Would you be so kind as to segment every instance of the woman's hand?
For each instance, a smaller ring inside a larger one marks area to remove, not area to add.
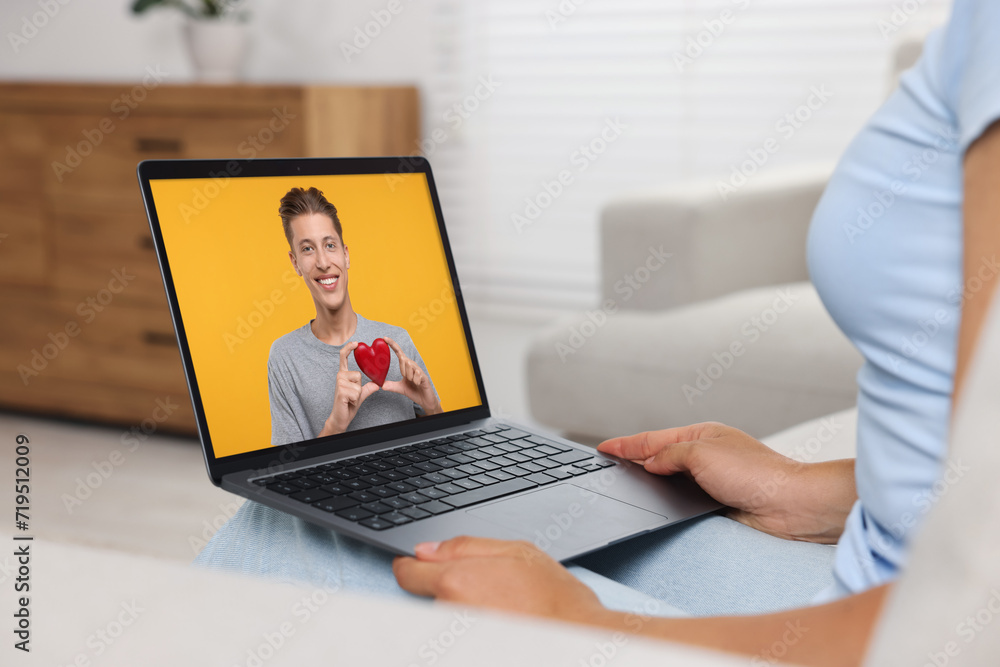
[[[383,335],[383,338],[397,356],[402,377],[402,381],[385,381],[381,389],[405,395],[423,408],[425,415],[436,414],[442,412],[440,401],[434,391],[429,379],[417,363],[407,357],[398,344],[391,338]]]
[[[397,557],[393,563],[393,571],[401,587],[413,593],[451,602],[478,605],[508,611],[578,622],[590,622],[607,612],[593,592],[560,564],[529,542],[461,536],[439,543],[421,543],[415,547],[416,557]]]
[[[741,431],[718,423],[710,422],[610,439],[597,446],[599,451],[636,462],[652,473],[664,475],[687,473],[714,499],[732,508],[729,517],[761,531],[787,539],[832,543],[839,537],[849,512],[857,497],[854,482],[853,460],[813,464],[800,463],[778,453]]]

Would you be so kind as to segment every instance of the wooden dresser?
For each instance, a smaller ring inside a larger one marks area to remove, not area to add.
[[[123,427],[191,434],[197,432],[135,172],[138,161],[149,158],[200,158],[392,155],[413,153],[419,139],[418,91],[410,87],[214,86],[160,84],[151,76],[140,84],[74,85],[0,83],[0,409],[118,424]]]

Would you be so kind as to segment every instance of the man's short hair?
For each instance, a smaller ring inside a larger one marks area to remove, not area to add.
[[[281,199],[279,209],[285,235],[291,248],[292,238],[291,221],[300,216],[312,214],[323,214],[330,218],[341,242],[343,245],[343,235],[342,228],[335,206],[328,201],[320,190],[314,187],[307,189],[296,187],[288,191]]]

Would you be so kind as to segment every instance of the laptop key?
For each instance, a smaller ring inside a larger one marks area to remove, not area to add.
[[[441,467],[434,464],[429,461],[423,461],[425,462],[416,463],[413,467],[428,473],[437,471],[442,469]]]
[[[493,443],[505,442],[508,439],[491,433],[488,433],[480,437],[483,439]]]
[[[391,497],[397,495],[398,492],[392,489],[385,486],[379,486],[377,487],[373,487],[367,490],[367,492],[379,497],[383,499]]]
[[[358,479],[371,485],[376,486],[384,484],[389,480],[379,475],[366,475],[368,476],[359,477]]]
[[[448,483],[452,478],[444,475],[440,473],[430,473],[423,475],[423,478],[430,481],[435,484]]]
[[[417,506],[418,508],[435,515],[444,513],[455,509],[450,505],[448,505],[438,500],[432,500]]]
[[[371,513],[359,507],[354,507],[335,512],[336,515],[351,521],[358,521],[373,516]]]
[[[366,491],[357,491],[350,494],[350,498],[351,497],[357,500],[362,503],[372,502],[377,501],[379,497]]]
[[[503,470],[489,471],[486,475],[494,478],[500,481],[504,481],[515,478],[513,477],[515,476]]]
[[[486,474],[481,474],[469,477],[468,479],[481,485],[487,485],[496,483],[501,480],[490,476]]]
[[[321,485],[317,482],[304,477],[288,481],[287,484],[292,486],[296,486],[300,489],[309,489],[317,487]]]
[[[401,481],[406,479],[410,476],[400,472],[400,468],[395,470],[384,471],[380,473],[380,476],[385,478],[391,481]]]
[[[383,530],[392,527],[394,524],[379,517],[371,516],[360,521],[359,524],[375,530]]]
[[[486,471],[496,470],[502,466],[494,462],[490,459],[485,460],[477,461],[474,465]]]
[[[358,479],[350,479],[342,482],[342,486],[345,486],[354,490],[363,490],[369,488],[371,485]]]
[[[545,458],[547,455],[535,448],[532,449],[525,449],[520,452],[522,455],[527,456],[532,459]]]
[[[519,467],[523,468],[532,472],[543,472],[547,467],[540,465],[534,461],[528,461],[519,464],[518,463]]]
[[[318,488],[314,489],[300,491],[289,495],[288,497],[304,503],[311,504],[327,498],[332,495]]]
[[[551,476],[557,479],[565,479],[573,476],[563,468],[554,468],[546,471],[546,473],[537,473],[540,474],[546,474]]]
[[[416,507],[411,506],[400,510],[400,513],[410,517],[415,520],[419,520],[433,515],[431,513]]]
[[[459,486],[465,489],[470,490],[474,489],[481,488],[483,485],[468,478],[468,479],[455,480],[454,485]]]
[[[545,473],[535,473],[524,478],[537,484],[542,485],[550,483],[557,481],[557,478]]]
[[[344,486],[340,484],[328,484],[319,488],[333,495],[340,495],[347,494],[353,490],[348,487]]]
[[[494,463],[503,467],[514,465],[517,463],[512,459],[510,459],[505,456],[498,456],[490,459],[489,460]]]
[[[510,428],[502,433],[509,439],[516,439],[530,437],[538,437],[517,429]]]
[[[404,467],[409,465],[413,462],[402,458],[398,456],[392,456],[381,460],[383,463],[394,466],[398,468]]]
[[[531,457],[526,456],[520,452],[509,452],[504,455],[504,459],[505,458],[511,459],[519,463],[531,460]]]
[[[386,487],[393,490],[397,493],[407,493],[413,491],[415,487],[406,482],[392,482],[394,483],[387,484]]]
[[[327,512],[336,512],[341,510],[359,505],[358,501],[353,499],[348,496],[341,496],[326,499],[313,504],[316,507]]]
[[[450,496],[440,502],[459,508],[507,495],[537,486],[537,483],[525,478],[511,480]]]
[[[450,457],[439,457],[432,460],[429,462],[442,468],[448,468],[453,467],[459,465],[459,463],[455,461],[450,459]]]
[[[447,455],[452,455],[459,454],[463,451],[451,444],[444,444],[439,446],[436,448],[443,452]]]
[[[285,482],[274,482],[269,484],[264,488],[282,494],[287,495],[302,491],[302,489],[298,487],[292,486]]]
[[[398,510],[409,507],[413,504],[398,497],[392,497],[381,500],[381,502],[390,507],[396,510]]]
[[[499,449],[506,452],[518,451],[523,448],[519,445],[511,442],[504,442],[502,443],[497,443],[495,446]]]
[[[434,482],[429,481],[429,480],[422,477],[410,477],[412,478],[407,478],[406,483],[419,489],[428,487],[433,486]]]
[[[520,477],[532,474],[532,471],[526,469],[519,466],[513,466],[504,469],[504,471],[510,474],[515,476]]]
[[[554,455],[548,458],[551,460],[563,464],[571,464],[580,461],[591,459],[592,455],[586,452],[578,450],[571,450]]]
[[[430,488],[421,489],[419,493],[431,499],[439,499],[448,496],[450,494],[435,487],[428,487]]]
[[[539,459],[531,462],[546,469],[553,468],[562,467],[560,463],[547,458]]]
[[[455,469],[466,474],[466,476],[469,475],[481,474],[486,470],[477,466],[472,464],[465,464],[460,466]]]
[[[476,460],[462,453],[458,453],[456,454],[452,454],[447,457],[459,465],[472,463]]]
[[[396,497],[410,503],[415,504],[420,504],[427,501],[427,497],[424,496],[415,492],[410,493],[402,494]]]
[[[331,484],[335,483],[339,480],[324,473],[315,474],[309,475],[308,479],[315,481],[322,485],[323,484]]]
[[[443,476],[447,477],[449,481],[464,478],[470,474],[460,469],[460,466],[455,468],[441,470],[440,473]]]
[[[373,503],[362,504],[361,508],[374,514],[383,514],[392,511],[391,507],[381,502],[371,502]]]
[[[393,525],[401,525],[412,522],[412,518],[403,514],[400,512],[391,512],[380,515],[378,518]]]
[[[436,486],[436,488],[449,494],[458,494],[463,493],[466,489],[453,483],[447,483]]]

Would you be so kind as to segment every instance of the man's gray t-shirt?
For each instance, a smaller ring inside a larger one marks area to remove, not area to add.
[[[280,445],[299,442],[315,438],[322,429],[332,410],[342,345],[330,345],[318,339],[311,331],[311,322],[273,341],[268,360],[268,379],[272,432],[271,445]],[[347,429],[351,431],[410,419],[423,414],[422,408],[404,395],[380,389],[364,400]],[[356,331],[343,345],[356,341],[371,345],[375,338],[389,337],[399,344],[405,355],[418,364],[429,380],[429,374],[408,333],[403,328],[367,319],[358,314]],[[390,365],[385,381],[402,380],[398,357],[390,350]],[[352,352],[348,357],[348,370],[360,371]],[[362,375],[363,385],[370,380]]]

